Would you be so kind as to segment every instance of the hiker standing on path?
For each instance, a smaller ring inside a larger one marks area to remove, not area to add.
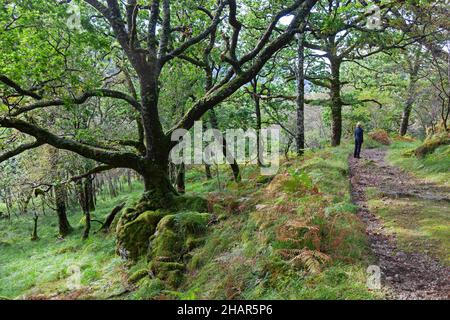
[[[356,126],[356,128],[354,132],[355,142],[354,158],[361,158],[360,155],[361,147],[364,139],[363,138],[364,131],[361,126],[361,124],[359,121]]]

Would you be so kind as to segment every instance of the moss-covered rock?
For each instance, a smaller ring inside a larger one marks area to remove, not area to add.
[[[203,233],[209,220],[210,214],[198,212],[208,212],[208,203],[206,199],[196,196],[176,196],[172,194],[156,194],[155,191],[145,192],[135,207],[125,208],[116,226],[117,243],[116,250],[121,257],[135,261],[141,256],[149,254],[161,260],[172,261],[180,261],[186,252],[201,244],[202,240],[195,235]],[[183,212],[175,214],[171,212]]]
[[[126,217],[120,221],[116,228],[117,238],[117,250],[118,254],[127,259],[136,260],[138,257],[147,253],[149,245],[149,238],[155,233],[157,225],[164,216],[168,214],[167,212],[157,210],[155,211],[146,211],[133,220],[128,223]]]
[[[211,215],[207,213],[189,212],[176,213],[178,214],[167,215],[162,218],[158,224],[156,233],[151,238],[150,251],[151,261],[149,267],[152,273],[157,277],[164,280],[170,285],[175,287],[179,285],[182,280],[184,268],[184,264],[189,256],[189,252],[200,245],[204,242],[204,237]]]
[[[429,154],[433,153],[438,147],[445,145],[450,145],[450,135],[446,133],[444,133],[427,139],[423,144],[414,150],[414,154],[419,158],[422,158]]]
[[[149,276],[149,271],[146,269],[142,269],[135,272],[129,277],[128,281],[132,283],[135,283],[148,276]]]
[[[185,268],[184,263],[171,262],[157,261],[153,261],[149,263],[149,268],[152,273],[156,275],[159,279],[163,280],[173,287],[178,287],[183,279],[183,275]]]
[[[123,224],[124,225],[136,219],[139,215],[135,208],[126,208],[124,209],[123,209],[122,213],[119,219],[118,220],[116,227],[116,232],[118,232],[118,230],[123,228]]]
[[[150,210],[167,209],[172,209],[174,206],[173,202],[176,197],[173,193],[169,192],[163,192],[160,190],[152,190],[144,193],[141,198],[138,205],[136,207],[137,212],[142,212]]]
[[[183,279],[183,274],[185,269],[185,265],[181,263],[174,262],[152,261],[149,265],[150,271],[154,274],[160,279],[164,281],[168,284],[174,287],[178,287],[181,283]]]
[[[151,250],[151,256],[155,259],[167,261],[180,261],[185,253],[193,249],[193,243],[200,243],[193,240],[201,238],[205,232],[211,215],[207,213],[189,212],[185,212],[172,215],[168,215],[161,219],[157,227],[157,233],[152,237]]]

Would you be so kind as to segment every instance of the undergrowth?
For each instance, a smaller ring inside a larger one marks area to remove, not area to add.
[[[283,163],[278,175],[271,177],[260,176],[260,170],[254,166],[242,166],[242,183],[231,182],[228,166],[213,168],[214,178],[206,181],[203,168],[194,166],[187,171],[186,184],[188,194],[198,194],[208,198],[210,210],[215,218],[210,223],[202,245],[193,250],[186,261],[185,276],[178,288],[170,288],[162,280],[152,277],[145,258],[129,266],[115,255],[114,237],[93,233],[87,242],[81,240],[82,226],[79,222],[82,216],[80,212],[73,212],[68,216],[76,230],[63,241],[57,240],[57,221],[53,213],[39,219],[39,241],[30,242],[30,231],[23,225],[31,225],[30,217],[13,218],[11,223],[1,221],[1,233],[0,296],[14,297],[50,298],[173,299],[371,299],[384,297],[381,292],[369,291],[366,286],[366,269],[372,262],[368,249],[363,225],[356,216],[356,208],[350,201],[347,156],[352,150],[342,147],[314,152],[307,152],[302,160],[293,160]],[[94,216],[100,220],[118,203],[127,198],[130,204],[138,199],[142,190],[136,189],[131,193],[122,193],[118,199],[100,201]],[[68,287],[74,265],[80,269],[81,287],[75,289]],[[215,177],[216,169],[220,175]]]
[[[220,299],[365,299],[382,298],[382,293],[369,291],[366,286],[366,268],[371,262],[367,246],[363,225],[356,216],[356,207],[350,202],[347,159],[350,149],[342,148],[328,149],[315,153],[307,153],[302,161],[294,160],[284,163],[278,175],[270,183],[259,185],[258,170],[252,170],[239,188],[231,188],[224,192],[210,194],[210,201],[216,215],[220,218],[207,237],[203,246],[195,250],[187,266],[187,278],[177,291],[154,290],[157,286],[153,280],[144,280],[142,285],[149,289],[147,298]],[[139,296],[144,297],[141,286]]]
[[[89,298],[104,299],[121,292],[126,284],[124,280],[126,275],[122,261],[115,253],[115,239],[113,235],[105,235],[101,233],[94,233],[100,226],[93,222],[91,235],[88,240],[82,241],[83,227],[82,223],[83,214],[79,211],[68,212],[68,219],[75,230],[64,239],[58,239],[58,227],[56,214],[48,209],[46,215],[40,215],[38,222],[38,231],[39,241],[30,241],[32,225],[32,217],[28,215],[12,216],[10,221],[4,219],[0,221],[0,295],[9,298],[27,298],[31,299],[52,298]],[[115,206],[124,201],[135,201],[142,193],[142,187],[139,183],[135,183],[133,192],[125,191],[118,197],[112,200],[108,197],[101,197],[97,203],[97,207],[93,215],[93,219],[103,220]]]

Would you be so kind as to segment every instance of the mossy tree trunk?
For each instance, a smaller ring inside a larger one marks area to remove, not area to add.
[[[65,192],[64,188],[65,189],[64,185],[60,184],[57,184],[54,188],[55,197],[55,201],[56,211],[58,219],[59,233],[60,236],[63,237],[67,236],[73,229],[70,224],[67,217],[66,211]]]
[[[83,233],[83,239],[88,239],[91,227],[91,216],[90,214],[92,206],[91,202],[93,201],[92,192],[92,177],[88,176],[83,180],[77,181],[76,185],[79,203],[83,213],[85,217],[85,227]]]
[[[35,241],[39,239],[37,231],[38,225],[38,221],[39,215],[38,217],[37,213],[34,213],[33,220],[33,230],[31,238],[31,241]]]
[[[341,63],[340,58],[330,58],[331,70],[331,81],[330,85],[331,105],[331,144],[333,146],[339,146],[341,141],[342,131],[342,109],[343,103],[341,97],[340,67]]]
[[[186,171],[185,164],[183,163],[178,166],[177,178],[176,180],[177,190],[180,194],[184,194],[185,192],[185,169]]]
[[[296,78],[297,94],[296,98],[297,112],[297,122],[296,147],[297,155],[301,156],[304,152],[305,144],[305,137],[304,114],[305,95],[304,87],[305,83],[304,72],[304,36],[299,33],[297,41],[297,61]]]
[[[407,132],[411,113],[414,103],[416,96],[416,87],[418,79],[417,77],[418,71],[418,64],[414,65],[415,66],[410,66],[409,79],[408,94],[402,114],[401,122],[400,126],[399,135],[404,136]]]
[[[209,164],[205,164],[205,172],[206,178],[207,180],[211,180],[212,179],[211,166]],[[202,127],[203,131],[205,131],[207,130],[207,126],[206,121],[202,121]]]
[[[257,160],[258,166],[262,166],[263,165],[262,161],[263,157],[263,146],[261,141],[261,137],[260,137],[262,125],[261,108],[261,102],[260,93],[262,93],[263,92],[258,92],[258,77],[255,77],[251,82],[252,90],[253,90],[252,94],[252,98],[254,102],[255,109],[256,131],[256,140],[257,154]]]
[[[233,174],[233,177],[236,182],[240,182],[241,180],[240,168],[236,160],[233,156],[229,157],[226,155],[230,153],[227,146],[227,142],[225,138],[223,136],[223,154],[226,156]],[[210,112],[210,116],[211,126],[214,129],[220,130],[219,129],[218,119],[214,109],[213,108]]]

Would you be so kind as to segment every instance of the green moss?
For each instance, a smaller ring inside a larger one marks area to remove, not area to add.
[[[158,210],[156,211],[146,211],[140,215],[134,220],[125,224],[119,224],[116,231],[117,235],[117,251],[122,257],[134,260],[148,252],[149,238],[155,233],[157,224],[168,213],[163,211]]]
[[[173,262],[156,261],[152,261],[149,265],[150,271],[154,274],[160,279],[164,281],[168,284],[173,287],[178,287],[181,283],[183,279],[183,274],[185,269],[185,265],[181,263]]]
[[[162,190],[151,190],[153,191],[148,191],[143,194],[136,208],[138,212],[142,212],[150,210],[169,209],[173,207],[174,195],[170,192],[162,192]]]
[[[151,245],[151,256],[155,259],[167,261],[180,261],[185,254],[192,249],[193,245],[200,243],[196,240],[206,231],[207,225],[210,219],[210,214],[193,212],[186,212],[173,215],[168,215],[161,219],[157,227],[158,232],[153,237]]]
[[[174,198],[174,205],[176,210],[179,211],[185,211],[204,212],[208,212],[208,205],[207,200],[203,198],[198,196],[188,196],[182,195],[184,196],[178,196]]]
[[[438,135],[436,136],[426,140],[422,145],[415,149],[414,153],[417,157],[422,158],[429,154],[433,153],[435,150],[441,146],[448,145],[450,145],[450,138],[446,133],[444,134]]]
[[[132,293],[130,297],[131,299],[140,300],[146,299],[150,299],[157,296],[161,294],[164,289],[164,285],[162,281],[160,279],[156,278],[144,278],[137,283],[139,289]]]
[[[189,252],[203,243],[207,225],[210,219],[210,214],[193,212],[185,212],[163,217],[157,226],[157,231],[151,239],[151,254],[152,260],[149,266],[151,271],[159,278],[164,280],[171,286],[176,287],[180,284],[183,278],[183,272],[185,268],[184,262],[190,259]]]
[[[149,191],[144,193],[134,208],[125,208],[116,226],[117,242],[117,253],[123,257],[134,261],[139,257],[148,253],[149,239],[156,231],[156,227],[160,220],[171,211],[179,212],[180,211],[187,211],[206,212],[208,208],[207,202],[204,198],[197,196],[175,196],[166,194],[162,195],[153,191]],[[181,227],[196,227],[198,223],[183,222],[185,218],[192,217],[195,219],[196,215],[191,215],[187,214],[186,216],[175,218],[181,221]],[[171,235],[169,231],[161,236],[161,238],[166,238],[172,243],[177,237]],[[161,208],[156,211],[155,208]],[[177,247],[183,247],[183,244]]]
[[[448,249],[450,245],[450,207],[447,203],[442,202],[418,199],[403,199],[372,199],[369,203],[369,208],[378,215],[382,217],[384,223],[391,232],[395,232],[400,249],[409,252],[415,252],[419,251],[424,252],[441,260],[443,264],[450,265],[450,254]]]
[[[256,180],[256,183],[261,184],[266,184],[272,181],[274,177],[275,176],[261,176],[263,175],[259,176]]]
[[[448,186],[450,183],[450,172],[448,169],[450,166],[450,145],[437,147],[432,154],[430,153],[421,158],[413,156],[415,151],[422,144],[419,142],[394,142],[389,150],[387,158],[391,164],[398,166],[412,173],[419,178],[423,178],[431,182],[442,184]],[[404,154],[408,152],[408,156]]]
[[[133,273],[129,278],[129,282],[134,283],[135,283],[144,278],[148,276],[149,274],[148,270],[146,269],[142,269]]]
[[[116,232],[124,226],[125,224],[130,222],[137,218],[139,215],[139,214],[135,208],[127,208],[123,209],[122,213],[118,221],[115,230],[116,228]]]

